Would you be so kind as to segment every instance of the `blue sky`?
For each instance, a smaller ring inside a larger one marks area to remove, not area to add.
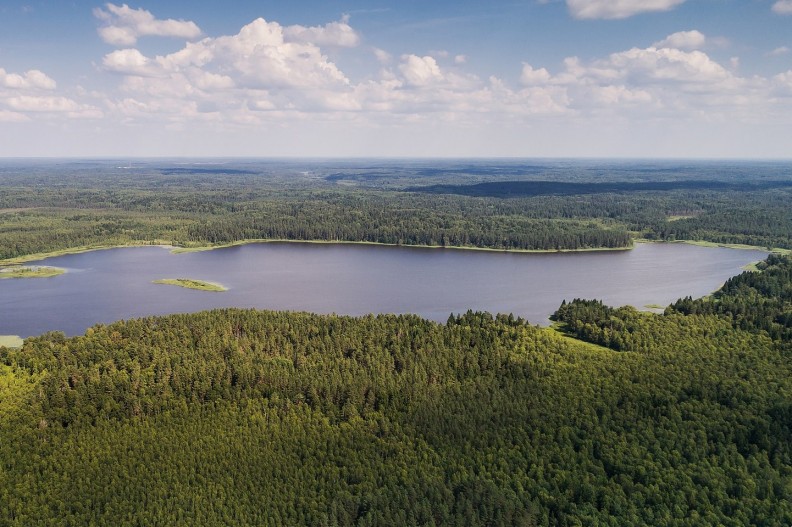
[[[792,149],[792,0],[618,0],[296,1],[199,2],[180,0],[122,3],[0,0],[0,156],[426,156],[790,158]]]

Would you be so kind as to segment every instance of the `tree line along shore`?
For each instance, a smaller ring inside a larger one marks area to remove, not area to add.
[[[667,241],[686,240],[792,250],[792,188],[777,182],[738,184],[730,180],[681,182],[654,187],[625,181],[583,182],[559,189],[499,183],[483,192],[467,192],[468,185],[432,186],[427,178],[407,179],[403,187],[339,186],[334,179],[277,178],[265,175],[215,174],[175,175],[162,170],[129,175],[105,172],[65,175],[53,170],[31,176],[0,174],[0,181],[6,184],[0,203],[3,225],[0,231],[0,261],[76,248],[156,243],[188,248],[231,244],[246,240],[278,240],[379,243],[384,244],[541,251],[629,248],[636,239]],[[448,179],[452,182],[466,182],[464,174]]]

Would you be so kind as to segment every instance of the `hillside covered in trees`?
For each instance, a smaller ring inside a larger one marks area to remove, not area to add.
[[[581,300],[563,304],[556,316],[565,329],[598,346],[508,316],[469,312],[440,325],[411,316],[367,316],[359,318],[232,309],[125,321],[90,329],[83,337],[67,338],[56,332],[28,339],[21,350],[0,348],[0,524],[5,525],[746,525],[792,525],[792,349],[789,338],[789,258],[771,258],[761,274],[749,273],[733,279],[714,300],[683,300],[658,316]],[[744,317],[740,306],[759,304],[762,308]]]
[[[250,239],[356,241],[408,245],[460,246],[529,250],[568,250],[629,247],[635,238],[706,241],[792,249],[792,171],[787,163],[722,163],[552,162],[542,164],[514,161],[360,161],[352,162],[220,160],[213,164],[193,165],[185,162],[139,161],[133,166],[119,166],[119,161],[4,161],[0,166],[0,260],[38,253],[88,246],[159,243],[187,246],[217,245]]]

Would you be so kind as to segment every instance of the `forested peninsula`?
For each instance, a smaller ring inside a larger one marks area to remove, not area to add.
[[[0,523],[4,525],[621,525],[787,525],[792,523],[792,428],[791,259],[772,256],[758,272],[735,277],[711,300],[682,299],[659,316],[582,300],[563,304],[556,315],[562,330],[585,341],[505,315],[468,312],[439,325],[413,316],[371,315],[359,318],[232,309],[124,321],[92,327],[84,336],[68,338],[58,332],[27,339],[22,349],[0,348]]]

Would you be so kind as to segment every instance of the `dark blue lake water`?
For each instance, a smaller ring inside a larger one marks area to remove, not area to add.
[[[67,274],[47,279],[0,279],[0,334],[31,336],[55,329],[71,335],[81,334],[91,325],[129,318],[232,306],[359,315],[369,313],[413,313],[442,322],[451,314],[473,309],[516,314],[542,325],[563,299],[596,298],[614,306],[629,304],[641,308],[648,304],[665,305],[683,296],[699,297],[712,292],[747,263],[765,258],[764,252],[672,244],[640,244],[628,251],[535,254],[353,245],[272,243],[247,245],[202,252],[173,254],[161,247],[120,248],[50,258],[36,263],[66,268]],[[182,277],[218,282],[230,289],[218,294],[150,283],[153,279]]]

